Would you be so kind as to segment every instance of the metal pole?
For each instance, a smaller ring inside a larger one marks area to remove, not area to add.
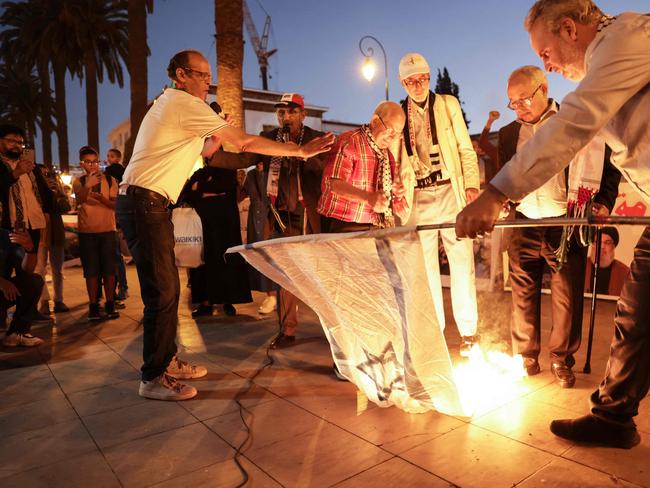
[[[388,73],[388,69],[387,56],[384,48],[380,41],[373,36],[367,35],[360,39],[359,44],[359,48],[362,53],[365,57],[371,57],[374,55],[374,51],[372,47],[368,47],[364,50],[362,45],[364,40],[369,39],[374,41],[378,45],[382,52],[384,58],[385,78],[385,98],[387,102],[389,99],[389,92]]]
[[[591,373],[591,367],[590,363],[592,348],[594,329],[595,315],[597,295],[597,283],[598,273],[600,265],[601,249],[602,227],[596,228],[595,241],[596,246],[595,253],[595,260],[593,265],[592,280],[592,291],[590,315],[589,326],[588,344],[587,349],[586,361],[583,370],[583,372],[587,374]]]
[[[496,228],[514,228],[537,227],[564,226],[567,225],[586,225],[599,226],[622,225],[639,225],[650,226],[650,217],[610,217],[591,216],[584,218],[569,218],[565,217],[534,219],[514,219],[497,221],[494,226]],[[421,225],[416,226],[416,231],[431,230],[438,230],[451,229],[455,228],[455,223],[451,222],[450,223]]]

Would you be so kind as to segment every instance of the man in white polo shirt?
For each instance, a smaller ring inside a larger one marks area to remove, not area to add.
[[[307,158],[328,150],[333,141],[333,136],[329,134],[301,146],[279,143],[257,136],[250,135],[237,128],[230,126],[205,103],[211,81],[211,67],[206,58],[198,51],[188,50],[177,53],[170,61],[167,72],[174,85],[156,100],[144,118],[136,138],[133,155],[124,173],[117,202],[117,216],[137,268],[144,305],[143,365],[139,393],[142,397],[164,400],[184,400],[195,396],[197,391],[194,387],[180,383],[176,379],[198,378],[208,373],[205,367],[190,365],[176,356],[177,310],[180,290],[178,272],[175,265],[173,228],[167,205],[176,201],[198,158],[209,155],[223,142],[227,142],[242,150],[275,156],[289,156]]]

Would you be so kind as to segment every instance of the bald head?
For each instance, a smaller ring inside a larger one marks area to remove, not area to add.
[[[373,137],[379,146],[384,149],[388,148],[396,140],[401,136],[405,121],[405,115],[401,106],[395,102],[385,101],[377,105],[370,122],[370,127]]]
[[[400,105],[394,102],[390,101],[385,101],[378,104],[373,113],[373,118],[378,117],[382,119],[385,123],[389,119],[395,119],[398,123],[401,119],[403,127],[405,118],[405,114]]]

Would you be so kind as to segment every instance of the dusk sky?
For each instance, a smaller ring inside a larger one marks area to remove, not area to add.
[[[324,118],[359,123],[366,122],[377,103],[384,98],[383,60],[379,49],[375,49],[376,60],[380,69],[371,84],[362,77],[360,67],[364,59],[357,45],[363,35],[373,35],[381,41],[387,53],[390,99],[397,101],[405,96],[397,75],[399,59],[408,51],[420,52],[429,60],[434,81],[437,68],[447,67],[454,82],[458,84],[472,133],[481,131],[489,110],[498,109],[503,116],[492,128],[497,129],[514,118],[508,109],[505,88],[507,77],[514,68],[527,64],[541,65],[531,48],[522,22],[533,0],[388,1],[384,0],[260,0],[272,18],[272,33],[268,48],[278,48],[278,53],[270,60],[272,77],[269,88],[276,91],[294,91],[304,94],[307,103],[330,107]],[[214,38],[214,0],[156,0],[154,13],[148,17],[148,41],[152,53],[149,59],[149,98],[156,96],[168,81],[164,72],[171,56],[182,49],[194,48],[204,52],[212,64],[215,81],[216,52]],[[125,88],[105,84],[100,86],[100,138],[102,159],[108,148],[107,133],[129,115],[128,74]],[[76,80],[69,80],[67,93],[71,163],[75,163],[77,149],[86,143],[84,87]],[[257,60],[245,31],[244,87],[261,88]],[[598,0],[598,5],[611,15],[626,11],[650,11],[648,0]],[[573,85],[554,73],[549,76],[551,95],[560,101]],[[260,35],[265,16],[256,0],[248,1]],[[37,140],[37,159],[43,154]],[[56,140],[54,136],[54,153],[56,161]]]

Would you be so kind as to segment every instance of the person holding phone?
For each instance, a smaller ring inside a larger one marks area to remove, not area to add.
[[[22,128],[4,123],[0,128],[0,196],[3,212],[1,224],[2,228],[9,230],[20,228],[27,229],[34,244],[37,248],[41,237],[41,232],[46,226],[45,213],[50,212],[53,195],[39,169],[32,161],[23,158],[23,152],[25,148],[25,134]]]
[[[116,236],[115,202],[119,185],[111,176],[105,175],[99,170],[98,152],[90,146],[84,146],[79,150],[80,164],[86,174],[73,181],[73,189],[77,200],[79,239],[81,260],[89,298],[88,320],[96,321],[101,319],[98,297],[98,290],[102,280],[106,299],[104,310],[107,319],[116,319],[120,315],[115,309],[115,287],[116,265],[115,257]]]

